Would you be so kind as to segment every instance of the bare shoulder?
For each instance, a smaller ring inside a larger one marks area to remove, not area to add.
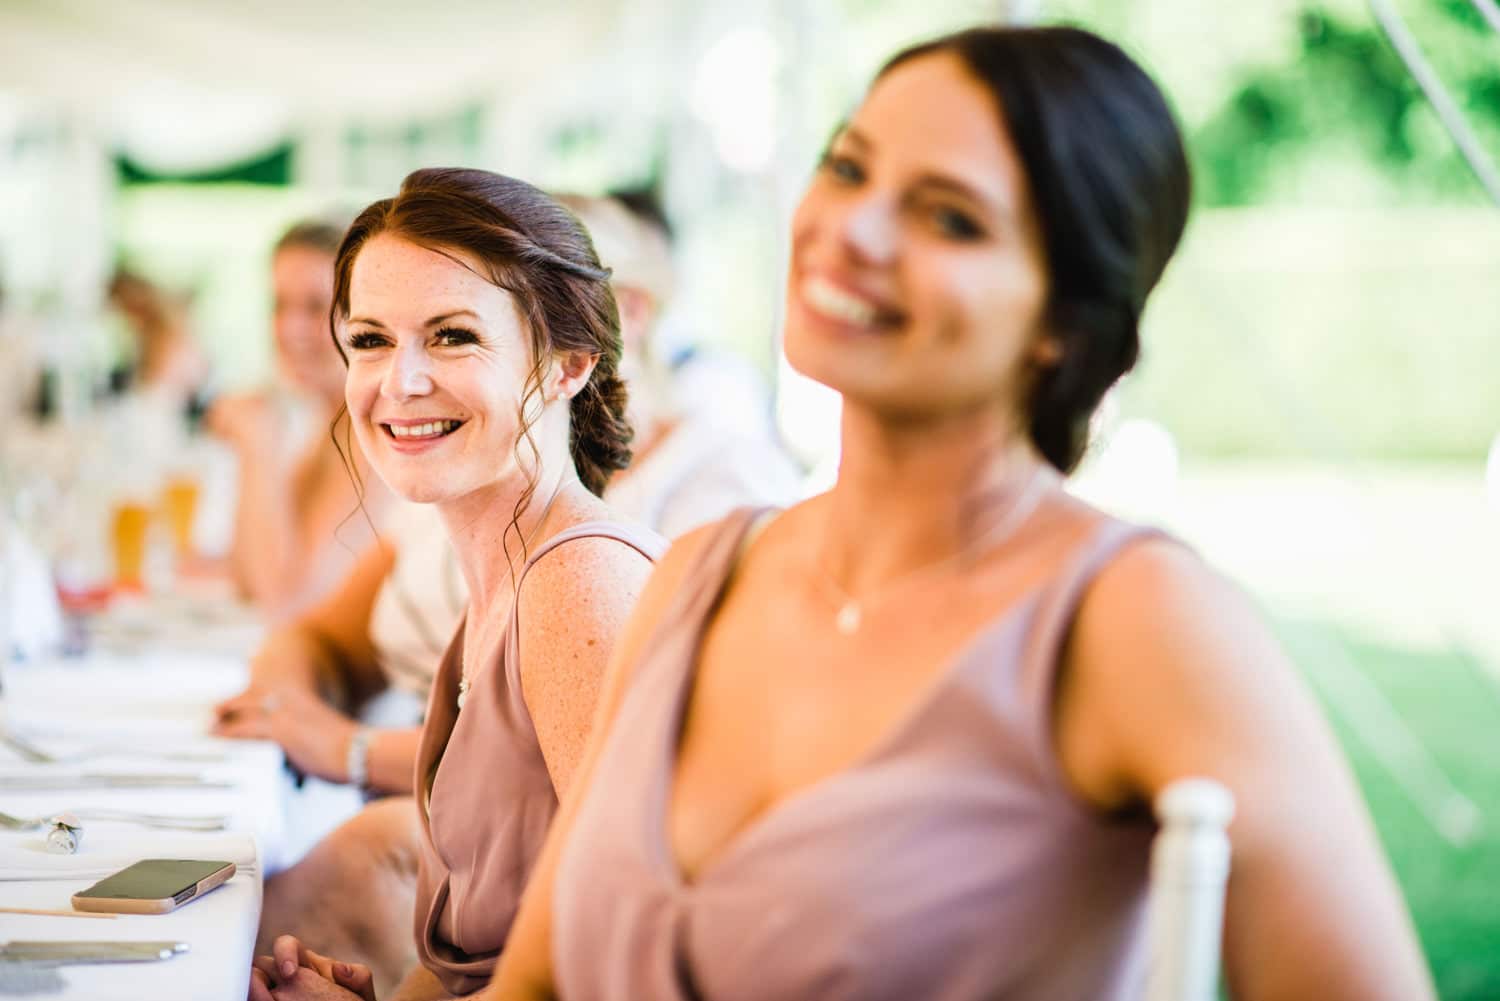
[[[632,546],[617,539],[600,536],[589,536],[568,541],[556,547],[534,563],[525,575],[518,600],[522,614],[539,605],[560,606],[577,610],[585,606],[608,605],[613,597],[623,592],[637,594],[653,567],[650,559]]]
[[[1187,545],[1171,537],[1151,535],[1126,544],[1100,571],[1083,606],[1088,609],[1106,612],[1135,595],[1152,601],[1189,599],[1214,600],[1237,596],[1237,589]]]
[[[1107,660],[1129,655],[1130,645],[1122,640],[1148,644],[1152,648],[1206,646],[1229,653],[1254,637],[1271,638],[1248,596],[1184,544],[1168,538],[1152,537],[1128,545],[1100,571],[1081,604],[1074,633],[1074,649]],[[1217,657],[1207,668],[1222,661]]]
[[[1323,740],[1323,727],[1310,698],[1276,640],[1247,595],[1182,544],[1166,539],[1148,539],[1130,545],[1101,571],[1082,602],[1063,661],[1055,706],[1060,755],[1077,788],[1098,807],[1114,808],[1149,797],[1181,774],[1203,773],[1233,778],[1253,762],[1274,771],[1273,762],[1285,764],[1288,747]]]
[[[1096,809],[1113,810],[1145,805],[1174,780],[1193,775],[1213,778],[1230,789],[1236,804],[1230,835],[1236,861],[1226,903],[1225,956],[1234,997],[1429,998],[1433,994],[1414,936],[1354,780],[1318,705],[1248,596],[1185,547],[1166,540],[1148,540],[1127,547],[1100,573],[1082,604],[1058,680],[1055,731],[1059,758],[1073,788]],[[1319,944],[1305,963],[1283,964],[1265,961],[1312,940]]]
[[[652,567],[650,561],[633,547],[609,537],[585,537],[564,542],[543,556],[528,570],[517,598],[519,669],[523,693],[548,770],[560,795],[570,782],[589,737],[607,667]]]

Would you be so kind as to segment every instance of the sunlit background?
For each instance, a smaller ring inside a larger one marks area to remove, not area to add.
[[[683,294],[669,321],[676,344],[704,344],[740,357],[773,387],[777,430],[817,485],[836,469],[836,402],[783,369],[777,344],[787,216],[824,140],[881,60],[903,44],[975,21],[1009,17],[1072,21],[1103,31],[1141,59],[1167,87],[1189,135],[1196,172],[1196,211],[1183,249],[1146,317],[1144,364],[1109,398],[1076,489],[1110,509],[1171,527],[1246,586],[1270,614],[1345,742],[1406,892],[1445,999],[1500,998],[1500,245],[1500,213],[1376,17],[1399,13],[1483,150],[1500,153],[1500,25],[1492,4],[1467,0],[1256,0],[1252,4],[1189,0],[740,0],[618,0],[325,4],[285,0],[5,0],[0,7],[0,383],[7,415],[29,405],[40,371],[54,372],[57,420],[82,421],[130,344],[101,294],[119,261],[191,299],[192,329],[212,358],[215,390],[247,389],[271,378],[266,260],[274,238],[295,217],[361,207],[420,165],[479,165],[556,190],[655,187],[677,231]],[[67,504],[26,479],[31,467],[10,448],[0,479],[19,523],[68,548],[52,515]]]

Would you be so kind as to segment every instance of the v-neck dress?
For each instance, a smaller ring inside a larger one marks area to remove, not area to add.
[[[463,996],[487,984],[508,935],[526,880],[537,859],[558,802],[522,691],[518,609],[513,605],[497,658],[472,673],[463,711],[457,710],[465,623],[461,622],[434,678],[416,764],[420,842],[415,928],[418,957],[451,994]],[[615,538],[655,562],[667,546],[664,539],[647,529],[622,523],[594,521],[574,525],[544,542],[523,566],[518,578],[517,591],[531,567],[556,548],[579,538]]]
[[[1068,790],[1054,749],[1051,724],[1056,668],[1082,596],[1101,568],[1131,542],[1159,532],[1101,517],[1052,574],[979,631],[911,711],[854,765],[791,796],[739,833],[688,883],[675,862],[667,825],[679,735],[703,636],[757,513],[745,510],[724,521],[643,653],[563,852],[554,889],[553,960],[559,995],[569,1001],[982,1001],[1122,1001],[1138,994],[1144,979],[1143,920],[1152,825],[1146,820],[1112,820],[1095,815]]]

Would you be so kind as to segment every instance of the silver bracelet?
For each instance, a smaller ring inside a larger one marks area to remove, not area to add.
[[[361,726],[357,728],[349,743],[346,759],[346,767],[349,783],[360,789],[366,788],[368,781],[369,747],[375,731],[368,727]]]

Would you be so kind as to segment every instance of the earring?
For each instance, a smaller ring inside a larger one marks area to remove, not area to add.
[[[1063,356],[1063,347],[1060,341],[1053,335],[1048,335],[1033,345],[1031,353],[1031,362],[1041,368],[1051,368],[1061,363]]]

